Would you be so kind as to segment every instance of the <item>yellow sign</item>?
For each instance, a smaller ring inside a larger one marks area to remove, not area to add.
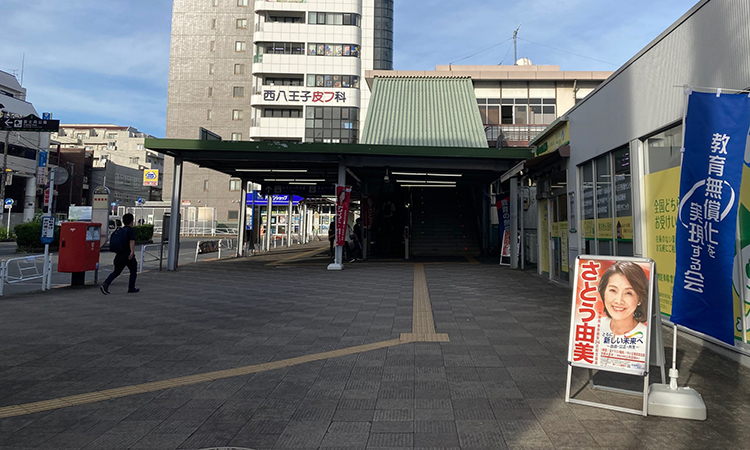
[[[144,169],[143,176],[143,186],[158,186],[159,172],[157,169]]]
[[[557,222],[553,222],[551,226],[551,237],[554,238],[558,237],[560,236],[559,231],[559,223]]]
[[[676,258],[675,239],[678,207],[680,176],[680,168],[676,167],[646,175],[644,179],[645,188],[646,230],[648,252],[647,256],[655,261],[658,273],[658,287],[661,313],[671,317],[672,305],[672,295],[674,284],[674,275],[676,268]]]
[[[562,272],[568,272],[569,258],[569,243],[568,222],[559,222],[559,231],[561,239],[561,268]]]
[[[633,241],[633,220],[632,216],[625,216],[623,217],[617,217],[615,227],[615,235],[618,240]]]
[[[596,239],[613,239],[612,226],[612,218],[606,218],[604,219],[597,219],[597,232]]]
[[[549,273],[549,249],[550,241],[549,236],[548,213],[549,209],[547,200],[540,201],[540,207],[542,211],[541,229],[541,268],[542,272]]]
[[[582,236],[587,239],[595,239],[595,220],[593,219],[581,220],[582,230]]]
[[[537,156],[553,151],[569,143],[569,129],[568,122],[564,122],[561,126],[557,127],[554,132],[537,146],[536,151]]]

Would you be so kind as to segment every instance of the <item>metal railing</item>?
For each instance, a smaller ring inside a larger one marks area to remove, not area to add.
[[[46,290],[50,288],[52,271],[52,258],[47,259],[45,271],[45,255],[32,255],[9,259],[0,263],[0,296],[4,295],[4,286],[7,284],[14,284],[38,279],[42,279],[42,290]]]
[[[198,263],[198,258],[200,254],[214,253],[218,251],[218,258],[221,259],[222,243],[222,239],[217,240],[212,240],[198,241],[196,244],[196,250],[195,255],[194,262]]]
[[[152,244],[142,245],[140,255],[139,273],[143,272],[144,263],[149,262],[159,262],[159,270],[162,271],[162,264],[164,253],[164,247],[167,243],[161,243],[157,244]]]

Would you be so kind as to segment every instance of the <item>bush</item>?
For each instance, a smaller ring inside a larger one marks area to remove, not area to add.
[[[144,242],[151,241],[153,236],[154,230],[154,225],[148,224],[144,225],[139,225],[133,227],[136,233],[136,242]]]
[[[8,231],[6,227],[2,226],[0,226],[0,240],[14,240],[15,236],[13,232],[8,233]]]
[[[16,242],[19,249],[27,250],[40,249],[45,246],[41,243],[41,237],[42,221],[41,220],[35,220],[17,225],[13,228],[16,236]],[[55,237],[51,247],[59,248],[60,230],[60,226],[55,226]]]

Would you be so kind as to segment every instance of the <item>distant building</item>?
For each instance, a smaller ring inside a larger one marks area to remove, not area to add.
[[[498,148],[511,147],[526,147],[533,138],[602,83],[613,72],[593,71],[561,71],[559,66],[549,65],[531,65],[527,58],[519,59],[519,65],[458,66],[454,65],[436,66],[436,71],[416,71],[400,70],[392,71],[376,70],[367,72],[367,82],[371,85],[374,77],[444,77],[467,76],[471,78],[489,146]]]
[[[100,178],[112,192],[118,191],[118,200],[125,206],[134,206],[136,198],[141,197],[145,200],[161,200],[161,176],[158,187],[142,189],[143,169],[157,169],[162,175],[164,167],[164,158],[161,154],[144,148],[144,139],[151,136],[132,127],[106,124],[61,124],[59,133],[52,133],[52,138],[59,143],[61,148],[82,148],[92,155],[94,169],[105,169],[110,176]],[[95,184],[92,189],[102,184]]]
[[[48,150],[50,133],[44,132],[0,132],[0,151],[4,152],[5,141],[8,145],[7,153],[8,157],[7,162],[8,176],[6,186],[5,198],[13,199],[15,203],[11,211],[13,218],[11,225],[32,219],[43,199],[43,189],[37,189],[37,161],[39,150]],[[0,71],[0,117],[10,117],[27,116],[31,114],[39,116],[32,104],[26,101],[26,89],[21,86],[16,77],[6,72]]]
[[[175,0],[173,4],[172,32],[166,138],[198,139],[201,126],[228,140],[358,143],[371,92],[364,83],[365,70],[392,69],[393,27],[393,0],[348,0],[344,2],[313,0],[262,1],[244,0]],[[216,208],[218,222],[236,222],[239,210],[240,180],[186,163],[184,170],[183,199],[199,206]],[[171,196],[172,163],[166,160],[165,199]]]

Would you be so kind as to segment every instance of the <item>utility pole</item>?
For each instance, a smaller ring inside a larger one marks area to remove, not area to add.
[[[513,33],[514,56],[514,65],[517,64],[518,59],[517,52],[517,36],[519,29],[520,31],[521,23]]]
[[[9,139],[10,131],[6,131],[3,153],[3,161],[2,176],[0,182],[0,199],[4,202],[5,197],[5,193],[7,172],[7,161],[8,155]],[[3,219],[4,207],[2,212],[0,210],[0,219]]]

